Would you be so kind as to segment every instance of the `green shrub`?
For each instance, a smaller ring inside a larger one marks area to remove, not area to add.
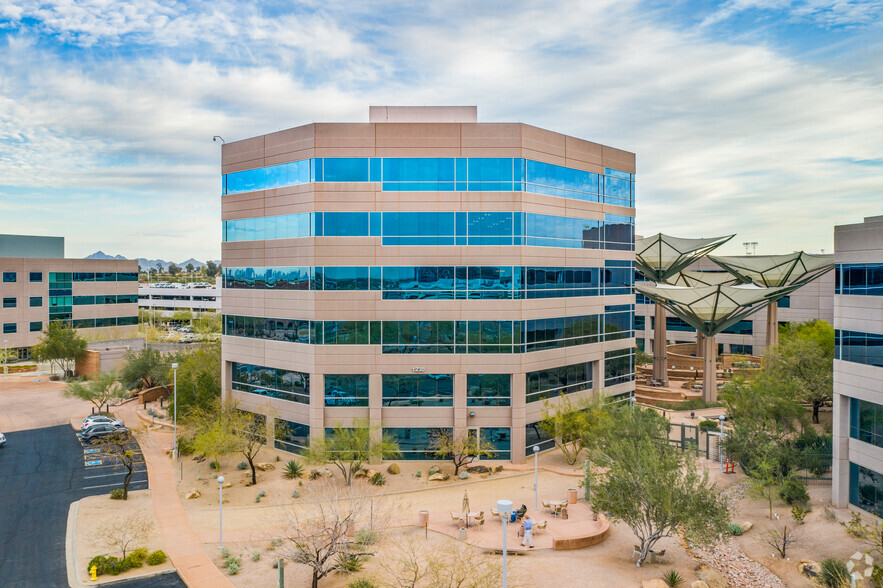
[[[117,500],[122,500],[124,496],[124,490],[120,488],[119,488],[112,490],[110,493],[110,499]]]
[[[708,431],[719,430],[720,426],[719,421],[708,419],[700,421],[698,425],[701,431]]]
[[[180,455],[188,456],[193,454],[194,450],[193,443],[193,439],[188,437],[181,437],[178,441],[178,449]]]
[[[145,548],[139,548],[132,551],[130,555],[133,559],[139,561],[143,562],[147,558],[149,551]]]
[[[664,402],[656,403],[657,407],[665,410],[682,411],[690,411],[701,410],[711,408],[724,407],[723,403],[719,402],[707,402],[698,397],[681,403],[673,403]]]
[[[222,555],[224,558],[224,566],[227,568],[228,574],[233,575],[237,574],[241,566],[241,558],[231,555],[227,549],[222,550]]]
[[[343,552],[337,554],[337,572],[341,574],[346,574],[358,572],[362,569],[366,558],[360,555]]]
[[[378,586],[369,579],[362,578],[349,583],[346,588],[378,588]]]
[[[673,569],[665,573],[662,577],[663,582],[670,587],[674,587],[678,586],[684,582],[683,578],[677,571]]]
[[[810,511],[810,509],[804,509],[798,504],[794,504],[791,510],[792,516],[798,523],[802,523],[807,515]]]
[[[212,461],[209,462],[209,467],[214,470],[218,470],[219,469],[219,465],[217,461],[212,460]]]
[[[253,562],[258,562],[261,558],[261,552],[259,551],[254,551],[251,558]]]
[[[229,575],[236,575],[240,568],[240,564],[235,561],[231,561],[226,564],[227,570]]]
[[[377,472],[371,477],[370,481],[373,485],[380,486],[385,485],[386,481],[385,477],[383,476],[381,472]]]
[[[377,532],[371,529],[361,529],[355,533],[355,539],[356,543],[360,545],[365,547],[373,545],[377,540],[378,536]]]
[[[299,492],[296,490],[294,490],[291,495],[293,499],[294,498],[298,498],[299,496]]]
[[[846,563],[841,560],[834,558],[827,558],[821,562],[821,570],[819,576],[819,581],[821,585],[827,588],[839,588],[849,585],[849,572]]]
[[[87,565],[87,571],[91,570],[92,566],[96,567],[96,573],[99,575],[108,574],[113,565],[119,561],[116,557],[99,555],[92,558]]]
[[[417,470],[414,475],[416,476],[414,477],[420,478],[422,476],[422,472],[421,470]]]
[[[727,525],[727,529],[730,535],[735,536],[741,536],[744,531],[741,525],[734,523],[730,523]]]
[[[238,470],[245,470],[249,467],[247,462],[241,462],[236,465]]]
[[[294,479],[299,478],[303,475],[304,471],[304,466],[298,463],[294,460],[289,460],[286,465],[284,473],[284,477],[288,479]]]
[[[159,565],[167,561],[167,555],[161,550],[156,550],[148,555],[146,559],[146,563],[151,566]]]
[[[280,456],[278,455],[276,455],[275,460],[277,462],[281,461],[280,460]]]
[[[258,496],[261,497],[261,498],[266,496],[266,492],[264,490],[260,490],[262,491],[259,491]]]
[[[228,548],[222,548],[221,553],[222,559],[226,560],[231,557],[231,554]]]
[[[139,568],[143,566],[144,559],[135,557],[134,554],[128,556],[122,561],[128,561],[127,565],[129,569],[135,568]]]
[[[805,485],[801,482],[793,478],[786,479],[779,491],[780,498],[790,505],[801,504],[806,504],[810,498]]]
[[[883,568],[875,564],[870,578],[871,584],[876,588],[883,588]]]

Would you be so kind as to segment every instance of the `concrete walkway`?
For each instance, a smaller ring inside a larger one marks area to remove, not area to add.
[[[163,538],[164,549],[177,570],[179,575],[189,588],[232,588],[233,584],[214,564],[205,552],[199,537],[192,529],[178,494],[175,481],[175,473],[169,456],[165,453],[164,446],[172,446],[174,442],[173,433],[164,431],[152,431],[139,435],[139,441],[147,466],[149,485],[152,494],[158,527]],[[128,423],[134,424],[139,422],[136,412],[137,404],[132,403],[116,408],[113,412]]]

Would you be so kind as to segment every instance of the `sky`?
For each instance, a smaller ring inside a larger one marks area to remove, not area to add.
[[[722,1],[544,0],[409,2],[270,1],[68,0],[0,0],[0,233],[64,235],[68,258],[95,252],[177,260],[220,258],[220,148],[213,135],[232,141],[313,122],[367,122],[369,105],[477,105],[481,122],[524,122],[637,153],[637,233],[647,235],[662,232],[686,238],[738,234],[721,253],[744,254],[743,242],[757,242],[756,254],[833,251],[833,225],[856,223],[883,210],[883,0],[726,0]]]

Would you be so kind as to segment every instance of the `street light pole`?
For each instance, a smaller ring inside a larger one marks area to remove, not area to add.
[[[538,509],[538,454],[540,449],[538,445],[533,445],[533,451],[535,458],[535,480],[534,485],[535,501],[535,505],[534,510],[537,511]]]
[[[8,375],[8,352],[7,345],[8,341],[9,340],[5,339],[3,340],[4,346],[4,354],[3,358],[4,368],[4,375]]]
[[[719,451],[720,465],[720,471],[724,471],[724,466],[723,443],[724,439],[723,424],[726,418],[725,415],[719,415],[720,431]]]
[[[503,588],[507,588],[507,525],[511,514],[513,510],[513,504],[511,500],[502,499],[497,501],[497,509],[502,519],[503,537]]]
[[[178,363],[172,363],[171,366],[173,370],[174,404],[174,436],[175,440],[174,445],[174,452],[176,461],[179,460],[178,451],[177,421],[177,375]]]
[[[219,486],[219,549],[223,550],[223,535],[222,528],[223,522],[222,515],[223,493],[223,489],[224,477],[220,475],[217,479]]]

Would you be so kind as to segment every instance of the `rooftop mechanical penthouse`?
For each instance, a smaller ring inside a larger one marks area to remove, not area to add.
[[[554,443],[538,428],[546,402],[555,405],[560,395],[628,398],[634,393],[634,154],[521,123],[478,123],[476,107],[370,107],[370,123],[316,123],[224,145],[222,168],[224,363],[224,389],[243,409],[265,414],[277,448],[297,452],[329,428],[366,418],[398,442],[404,459],[430,459],[429,438],[434,430],[480,435],[500,459],[521,463],[534,444],[548,450]]]

